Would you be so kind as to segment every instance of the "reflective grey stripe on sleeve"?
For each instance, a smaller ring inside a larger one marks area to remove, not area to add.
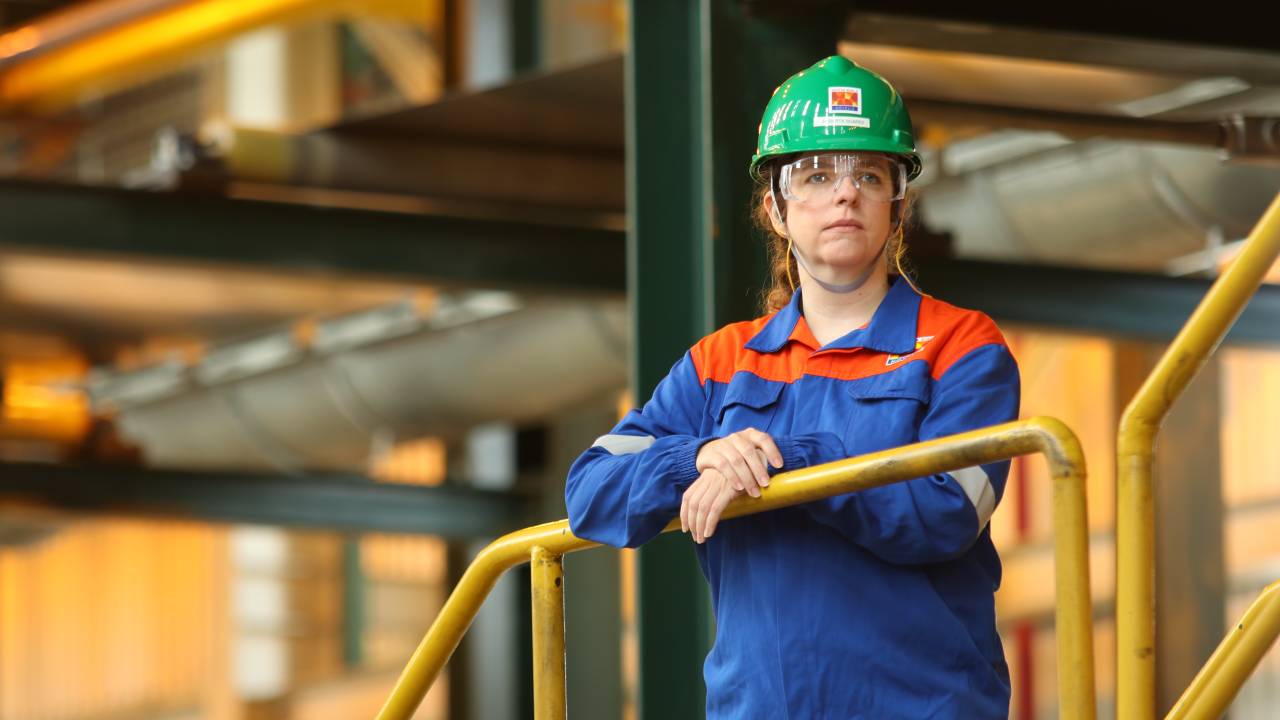
[[[949,473],[961,486],[975,508],[978,518],[979,530],[986,527],[994,510],[995,504],[994,490],[986,473],[981,467],[976,466],[963,469]]]
[[[647,449],[655,443],[655,438],[651,436],[611,435],[604,435],[596,440],[592,447],[601,447],[607,450],[611,455],[620,455],[636,453]]]

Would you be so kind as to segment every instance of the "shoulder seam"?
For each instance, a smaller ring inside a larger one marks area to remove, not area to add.
[[[1012,358],[1007,345],[1001,340],[994,339],[984,342],[980,342],[964,350],[958,355],[947,363],[945,367],[935,368],[930,368],[937,371],[933,377],[935,381],[940,381],[954,366],[968,357],[977,351],[989,347],[995,347],[1001,349]]]

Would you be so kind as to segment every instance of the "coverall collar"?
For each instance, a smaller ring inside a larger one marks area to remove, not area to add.
[[[907,282],[895,277],[887,293],[868,324],[837,339],[821,349],[845,349],[864,348],[891,354],[905,354],[915,350],[917,322],[921,298]],[[802,341],[817,347],[811,332],[802,321],[801,289],[797,288],[789,304],[777,312],[744,347],[764,354],[778,352],[791,340]]]

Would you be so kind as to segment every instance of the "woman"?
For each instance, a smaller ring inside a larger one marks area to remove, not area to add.
[[[902,230],[910,206],[906,184],[921,172],[909,118],[899,95],[883,78],[840,57],[829,57],[781,84],[766,109],[751,172],[758,182],[757,210],[771,242],[773,281],[763,318],[729,325],[700,341],[678,361],[641,410],[632,412],[577,460],[567,480],[566,501],[574,534],[614,546],[637,546],[651,539],[676,515],[693,538],[703,572],[711,584],[718,636],[704,667],[708,718],[1008,718],[1009,679],[993,613],[1001,566],[986,526],[1004,488],[1009,463],[984,465],[718,523],[726,504],[744,494],[758,498],[770,475],[1013,420],[1019,403],[1018,368],[990,318],[919,294],[901,270]]]

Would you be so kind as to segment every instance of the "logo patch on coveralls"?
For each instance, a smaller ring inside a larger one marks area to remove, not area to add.
[[[861,89],[856,87],[837,87],[831,86],[829,92],[828,113],[835,114],[861,114]]]
[[[905,355],[890,355],[886,360],[886,366],[892,366],[921,350],[928,341],[932,340],[934,336],[925,336],[916,338],[915,348],[912,352]]]

